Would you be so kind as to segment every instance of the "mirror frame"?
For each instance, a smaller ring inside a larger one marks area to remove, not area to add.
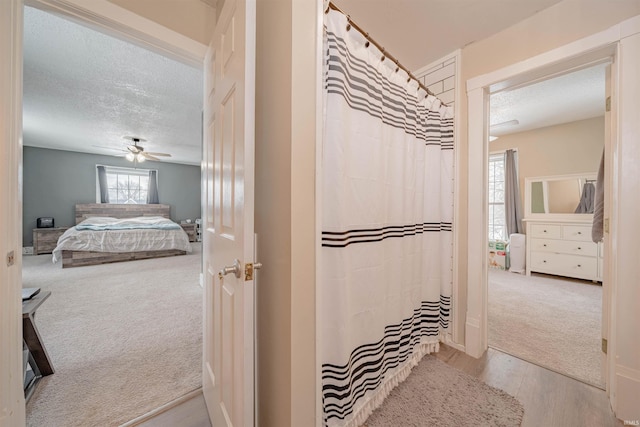
[[[543,182],[543,188],[545,182],[572,179],[578,179],[583,178],[596,181],[597,174],[593,172],[589,173],[583,173],[559,175],[550,176],[530,177],[525,177],[525,184],[524,211],[525,215],[524,219],[554,219],[592,221],[594,214],[557,213],[531,213],[531,187],[533,182]]]

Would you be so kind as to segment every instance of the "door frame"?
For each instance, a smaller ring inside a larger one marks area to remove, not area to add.
[[[612,58],[611,95],[612,99],[611,114],[612,129],[609,143],[606,149],[606,169],[610,171],[611,178],[607,190],[612,196],[610,205],[605,207],[604,217],[610,221],[610,232],[605,242],[605,253],[620,252],[622,248],[619,241],[622,224],[618,225],[622,193],[621,186],[620,154],[623,140],[623,127],[633,128],[628,119],[620,121],[623,106],[628,117],[640,112],[640,106],[622,102],[620,86],[625,76],[630,80],[629,73],[622,70],[621,62],[623,53],[621,40],[640,32],[640,16],[625,21],[606,30],[489,73],[467,80],[468,124],[468,212],[475,212],[468,219],[467,257],[468,289],[465,347],[467,353],[476,358],[481,357],[488,348],[487,293],[488,284],[487,255],[487,187],[489,95],[502,90],[545,79],[604,61]],[[619,301],[619,276],[631,277],[636,265],[622,267],[613,256],[606,256],[603,282],[609,286],[608,309],[604,321],[608,329],[608,355],[618,355],[617,338],[621,325],[617,323],[616,306]],[[625,413],[630,407],[629,394],[618,395],[619,372],[616,376],[616,357],[607,357],[606,390],[616,416],[622,416],[618,412],[618,403],[622,405],[621,413]],[[626,393],[639,386],[636,380],[625,385]],[[634,63],[639,59],[628,54],[624,59]],[[618,372],[624,367],[618,365]],[[625,179],[635,179],[625,175]]]
[[[83,25],[87,25],[97,30],[192,66],[203,68],[206,46],[181,34],[105,0],[12,0],[20,12],[11,17],[13,36],[12,52],[2,52],[3,56],[10,53],[9,64],[12,70],[22,69],[23,55],[23,46],[22,37],[24,25],[23,10],[25,5],[67,17]],[[22,335],[21,311],[19,305],[10,303],[11,299],[2,299],[0,309],[8,319],[15,319],[10,325],[9,337],[3,337],[3,345],[6,339],[18,343],[14,338]],[[25,420],[24,401],[22,383],[15,382],[8,391],[4,389],[13,403],[8,409],[13,412],[11,421]],[[9,151],[15,150],[15,155],[6,162],[15,162],[15,170],[21,169],[22,135],[20,126],[19,135],[8,142],[15,147],[9,147]],[[22,360],[22,347],[17,344],[2,349],[2,358],[6,356],[8,360]],[[12,234],[16,241],[8,241],[6,245],[21,246],[22,216],[13,221],[12,229],[19,230]],[[19,111],[19,119],[16,123],[21,125],[22,107],[22,92],[16,95],[8,94],[13,111]],[[16,179],[9,191],[21,195],[15,199],[22,201],[21,177],[20,182]],[[15,281],[7,284],[10,289],[20,289],[22,280],[20,273]],[[12,377],[22,378],[21,363],[14,365],[20,368]],[[17,253],[15,269],[21,266],[21,256]]]

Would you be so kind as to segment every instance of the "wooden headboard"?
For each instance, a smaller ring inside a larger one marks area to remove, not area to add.
[[[126,218],[145,216],[161,216],[170,219],[170,205],[160,204],[112,204],[104,203],[100,204],[95,203],[91,204],[75,204],[75,220],[76,224],[90,217],[94,217],[99,216],[103,217]]]

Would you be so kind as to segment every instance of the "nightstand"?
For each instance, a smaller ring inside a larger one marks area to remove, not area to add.
[[[55,228],[37,228],[33,229],[33,241],[34,255],[50,253],[54,250],[57,245],[58,238],[70,227],[57,227]]]
[[[189,242],[195,242],[196,240],[196,224],[194,223],[181,223],[180,225],[187,234],[189,239]]]

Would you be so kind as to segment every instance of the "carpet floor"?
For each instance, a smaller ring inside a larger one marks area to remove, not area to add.
[[[512,396],[503,391],[490,386],[479,380],[439,360],[433,356],[427,355],[414,368],[406,380],[395,388],[381,406],[372,413],[365,423],[363,427],[387,427],[391,426],[414,427],[436,426],[443,427],[476,426],[507,427],[520,426],[524,415],[523,406]]]
[[[202,289],[199,284],[201,243],[193,243],[193,253],[182,256],[65,269],[51,263],[51,255],[27,256],[23,258],[23,287],[37,287],[51,291],[51,295],[36,312],[36,323],[54,366],[56,373],[42,378],[27,405],[27,426],[63,427],[116,426],[140,416],[201,386],[202,324]]]
[[[588,282],[573,280],[552,276],[528,276],[492,269],[489,274],[489,319],[488,341],[490,346],[522,359],[604,389],[604,382],[601,376],[601,337],[602,287]]]

